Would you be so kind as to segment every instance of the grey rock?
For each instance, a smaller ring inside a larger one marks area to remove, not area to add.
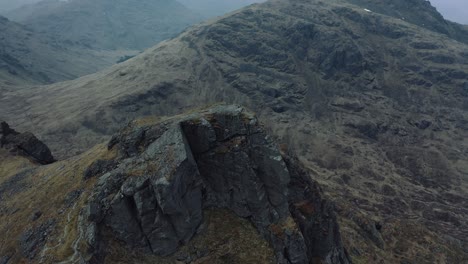
[[[175,253],[180,246],[188,242],[198,231],[203,219],[203,210],[207,208],[228,208],[241,217],[250,219],[261,235],[269,241],[277,253],[277,263],[309,263],[312,258],[321,259],[327,263],[350,263],[343,247],[332,205],[322,200],[319,191],[308,178],[308,174],[286,163],[272,139],[265,132],[253,114],[238,106],[217,106],[208,110],[172,119],[163,123],[146,126],[140,126],[131,123],[112,139],[111,148],[118,148],[120,167],[103,171],[85,212],[87,240],[91,247],[98,248],[100,243],[99,230],[105,226],[111,229],[115,237],[132,247],[150,251],[158,255],[165,256]],[[312,215],[301,213],[289,205],[304,202],[317,208]]]
[[[351,120],[346,123],[345,122],[345,126],[355,129],[361,134],[366,137],[372,139],[377,139],[379,134],[381,131],[380,127],[375,123],[371,121],[365,120],[353,121],[355,120]]]
[[[20,236],[19,241],[20,246],[22,255],[27,258],[33,260],[37,254],[45,244],[49,232],[54,228],[55,224],[55,220],[51,219],[34,228],[32,228],[26,231]]]
[[[312,181],[305,170],[300,166],[298,161],[294,159],[287,159],[288,168],[291,174],[291,181],[289,184],[290,195],[289,196],[290,211],[299,226],[305,241],[307,248],[307,254],[310,259],[319,258],[324,263],[351,263],[348,254],[342,245],[339,228],[334,211],[333,204],[321,198],[321,193],[317,184]]]
[[[31,217],[31,221],[35,221],[39,219],[42,215],[42,212],[40,211],[36,211]]]
[[[91,202],[87,204],[85,213],[87,217],[87,221],[94,222],[99,222],[103,219],[101,219],[102,215],[101,206],[99,203]]]
[[[83,190],[82,189],[78,189],[72,191],[67,194],[64,200],[65,207],[68,208],[72,207],[81,195],[83,192]]]
[[[137,220],[134,215],[135,207],[133,201],[129,198],[124,196],[120,193],[117,193],[111,202],[109,215],[105,219],[105,224],[112,228],[117,238],[135,247],[142,248],[148,247],[148,244],[139,224]]]
[[[41,141],[35,137],[32,133],[27,132],[23,133],[19,133],[9,127],[9,125],[5,122],[0,122],[0,147],[6,148],[13,152],[17,152],[41,164],[49,164],[54,162],[55,160],[51,153],[50,149]]]
[[[11,258],[11,256],[4,256],[0,257],[0,264],[8,264]]]
[[[85,239],[88,245],[92,246],[96,245],[98,232],[98,228],[96,223],[95,222],[91,222],[87,228],[85,234]]]
[[[116,167],[117,163],[113,160],[98,160],[94,162],[85,170],[83,177],[85,180],[95,176],[97,176]]]
[[[11,177],[0,184],[0,201],[6,200],[10,196],[22,192],[26,190],[28,185],[27,180],[35,171],[37,169],[29,169],[16,174]]]

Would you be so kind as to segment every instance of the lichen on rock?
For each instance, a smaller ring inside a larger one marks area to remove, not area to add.
[[[86,235],[91,253],[88,257],[90,261],[105,257],[104,230],[111,230],[111,235],[131,247],[163,256],[171,255],[193,238],[203,221],[204,209],[228,209],[240,217],[248,219],[271,245],[276,255],[277,263],[307,263],[318,259],[325,263],[350,263],[349,259],[342,245],[338,226],[331,204],[321,199],[319,188],[295,159],[284,159],[273,140],[265,131],[254,115],[242,107],[233,105],[221,105],[202,111],[172,118],[153,124],[131,123],[110,140],[109,148],[117,148],[119,155],[114,164],[119,164],[107,171],[95,170],[100,173],[95,189],[90,197],[83,224],[87,229]]]
[[[50,149],[41,141],[37,138],[30,132],[20,133],[11,128],[6,122],[0,120],[0,147],[7,149],[11,152],[15,152],[41,164],[49,164],[54,162],[55,160],[51,153]]]

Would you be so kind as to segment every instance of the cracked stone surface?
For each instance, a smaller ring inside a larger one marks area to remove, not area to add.
[[[105,172],[96,169],[97,174],[89,177],[99,177],[96,189],[91,196],[85,214],[87,230],[86,234],[89,247],[95,250],[88,258],[91,263],[105,257],[104,238],[100,236],[104,229],[110,229],[114,237],[131,247],[163,256],[172,255],[182,245],[190,241],[203,221],[203,210],[210,208],[229,209],[237,215],[250,221],[274,249],[278,263],[309,263],[313,259],[319,259],[325,263],[350,263],[349,259],[343,247],[332,205],[321,198],[319,188],[297,161],[291,158],[284,159],[271,137],[267,135],[255,116],[240,106],[222,105],[199,112],[173,118],[156,123],[133,122],[112,138],[109,144],[109,149],[116,148],[119,154],[117,167]]]

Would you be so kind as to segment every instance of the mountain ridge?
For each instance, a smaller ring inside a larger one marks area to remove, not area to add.
[[[61,81],[73,79],[77,77],[92,73],[111,65],[123,54],[131,53],[133,51],[116,51],[98,52],[91,50],[66,44],[52,37],[34,32],[20,24],[10,21],[6,18],[0,16],[0,39],[2,40],[0,44],[0,74],[4,85],[33,84],[41,84]]]
[[[446,35],[426,29],[398,18],[367,11],[362,7],[339,1],[328,2],[292,0],[277,0],[239,10],[229,15],[193,27],[174,39],[165,41],[134,58],[104,71],[69,82],[18,91],[8,90],[0,95],[0,109],[5,119],[25,130],[39,131],[40,136],[61,157],[81,152],[93,145],[106,139],[122,125],[139,116],[177,114],[191,108],[220,101],[243,104],[257,112],[267,128],[287,150],[295,152],[303,164],[313,173],[328,197],[336,203],[344,243],[354,262],[415,263],[463,263],[467,258],[467,209],[468,169],[466,162],[468,155],[468,82],[468,62],[467,45]],[[47,98],[50,105],[41,105],[43,98]]]
[[[101,0],[97,1],[85,0],[72,0],[68,1],[48,0],[20,8],[9,13],[8,17],[15,21],[26,25],[36,32],[42,32],[68,42],[90,48],[109,50],[119,49],[142,50],[156,44],[161,41],[172,37],[176,35],[187,27],[202,20],[196,14],[175,0],[139,1],[135,3],[130,3],[126,1],[117,1]]]
[[[448,36],[464,43],[468,43],[468,31],[466,25],[464,25],[446,20],[431,4],[429,1],[423,0],[409,0],[405,1],[395,0],[380,0],[376,1],[362,0],[347,0],[352,4],[358,5],[364,8],[368,8],[373,11],[407,21],[416,25]]]
[[[207,109],[194,111],[165,119],[154,117],[136,120],[116,134],[105,147],[101,144],[84,154],[46,166],[27,164],[18,156],[6,154],[0,146],[0,203],[1,215],[0,230],[13,238],[0,245],[0,260],[7,262],[53,263],[82,261],[88,263],[119,263],[123,262],[164,263],[190,262],[221,263],[228,259],[240,263],[267,263],[302,264],[318,261],[329,264],[348,264],[350,260],[342,244],[339,228],[332,203],[322,198],[322,192],[307,170],[294,158],[280,152],[277,145],[267,134],[253,113],[237,105],[216,105]],[[37,191],[30,187],[32,180],[37,189],[47,184],[53,195]],[[15,166],[23,166],[17,175],[11,169]],[[17,221],[25,214],[30,214],[30,220]],[[32,200],[27,205],[23,200]]]

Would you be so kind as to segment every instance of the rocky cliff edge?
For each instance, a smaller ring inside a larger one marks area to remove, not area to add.
[[[277,263],[309,263],[320,260],[324,263],[349,263],[348,257],[342,245],[338,226],[332,205],[321,198],[319,189],[305,170],[293,160],[283,158],[277,146],[252,114],[240,106],[217,106],[208,110],[177,117],[155,124],[147,124],[144,120],[133,122],[111,139],[108,148],[118,150],[118,158],[111,161],[100,160],[93,163],[85,173],[85,178],[100,177],[81,218],[87,244],[86,260],[98,263],[106,255],[104,230],[110,230],[111,237],[122,241],[129,247],[163,256],[171,255],[194,237],[203,221],[204,210],[211,208],[228,209],[238,216],[249,220],[274,249]]]

